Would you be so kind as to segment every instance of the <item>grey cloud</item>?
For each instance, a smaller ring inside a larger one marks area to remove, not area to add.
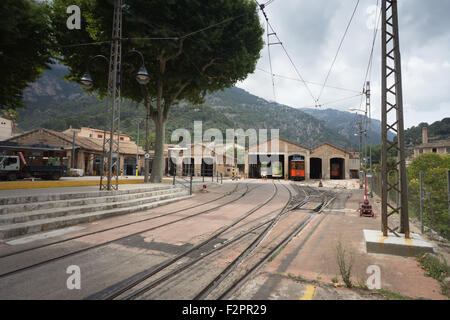
[[[416,125],[424,120],[436,121],[450,115],[448,108],[450,100],[450,79],[448,75],[450,70],[450,22],[446,15],[450,12],[450,1],[446,0],[425,1],[421,0],[400,0],[399,11],[406,126]],[[266,10],[270,20],[305,79],[310,81],[323,82],[344,30],[356,1],[322,0],[311,1],[299,0],[275,0]],[[328,84],[356,90],[361,90],[369,56],[372,32],[367,26],[367,8],[376,4],[377,0],[361,0],[359,8],[329,80]],[[301,83],[293,81],[276,79],[277,102],[297,107],[312,106],[312,100],[307,91]],[[237,85],[268,100],[273,100],[271,76],[257,71],[245,81]],[[380,119],[381,58],[380,31],[376,43],[372,79],[372,102],[375,112],[374,117]],[[272,61],[274,73],[296,77],[295,72],[281,49],[271,46]],[[351,96],[353,94],[326,88],[324,92],[321,102],[331,101]],[[361,100],[357,98],[345,102],[328,106],[344,111],[359,106]],[[258,67],[268,70],[267,48],[264,48]],[[314,95],[318,95],[321,87],[310,85]]]

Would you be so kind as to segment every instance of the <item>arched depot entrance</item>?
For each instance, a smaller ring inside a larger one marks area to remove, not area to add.
[[[345,179],[345,159],[341,158],[334,158],[330,159],[330,179],[338,180],[342,180]]]
[[[190,176],[194,174],[194,158],[185,158],[183,159],[182,168],[182,175],[185,176]]]
[[[322,177],[322,159],[320,158],[310,158],[310,179],[316,180],[317,179],[321,179]]]
[[[202,158],[201,171],[201,175],[205,177],[211,177],[213,176],[214,164],[214,159],[212,158]]]
[[[283,179],[285,175],[284,164],[285,155],[281,154],[272,155],[270,154],[267,155],[263,154],[255,154],[253,155],[249,155],[249,178],[258,179],[263,177],[271,179]]]

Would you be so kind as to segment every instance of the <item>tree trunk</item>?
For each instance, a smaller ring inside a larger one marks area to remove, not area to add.
[[[155,148],[155,156],[152,163],[152,171],[150,179],[150,183],[160,183],[162,182],[164,166],[164,155],[165,133],[165,126],[166,120],[162,115],[158,115],[152,118],[155,124],[155,133],[156,137]]]
[[[146,126],[146,135],[145,150],[146,154],[149,154],[150,150],[150,117],[151,119],[150,107],[151,106],[147,105]],[[144,182],[147,183],[149,182],[149,165],[150,159],[148,159],[144,158]]]

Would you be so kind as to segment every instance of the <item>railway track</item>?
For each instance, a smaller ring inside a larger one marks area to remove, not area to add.
[[[108,289],[88,297],[88,299],[101,299],[110,300],[120,296],[131,290],[153,276],[163,271],[191,253],[192,253],[200,249],[213,240],[216,239],[230,229],[238,224],[263,207],[273,199],[274,199],[278,191],[277,187],[274,183],[274,190],[271,196],[262,203],[245,212],[244,214],[227,225],[220,228],[205,240],[162,264],[154,268],[152,268],[139,275],[136,279],[131,280],[130,283],[120,283]],[[149,290],[163,281],[168,279],[192,264],[187,264],[182,269],[178,269],[151,282],[128,297],[127,298],[133,297]],[[216,247],[213,252],[217,249]]]
[[[237,184],[233,190],[233,191],[223,194],[223,195],[209,201],[196,205],[165,213],[158,215],[124,224],[122,224],[112,227],[104,229],[98,230],[94,232],[87,233],[80,235],[60,240],[29,248],[1,255],[0,254],[0,259],[3,258],[19,254],[26,252],[59,244],[84,237],[101,233],[136,224],[175,214],[183,211],[193,209],[222,199],[226,197],[236,193],[239,185]]]
[[[242,261],[244,256],[248,256],[262,241],[267,235],[270,230],[275,227],[279,220],[287,213],[309,202],[314,195],[312,194],[317,192],[313,189],[308,189],[309,192],[305,192],[304,198],[298,201],[288,189],[290,196],[290,200],[271,223],[255,240],[252,244],[223,271],[204,289],[194,299],[227,299],[235,292],[270,259],[275,256],[277,252],[286,246],[289,241],[305,228],[317,215],[321,213],[321,209],[296,225],[292,230],[287,231],[282,240],[274,243],[275,239],[271,240],[267,239],[266,241],[269,245],[257,252],[253,253],[254,262],[248,261],[246,265],[241,267],[241,273],[237,272],[233,280],[228,281],[229,283],[220,291],[220,284],[225,282],[226,279],[236,267]],[[333,200],[323,197],[321,208],[325,208]],[[291,184],[297,191],[297,195],[300,193],[297,184]],[[257,259],[258,255],[263,257]],[[217,287],[219,290],[214,291]],[[263,251],[269,251],[266,253]],[[320,195],[325,196],[325,194]]]
[[[253,191],[261,186],[261,185],[254,187],[250,189],[248,184],[245,185],[246,190],[236,198],[219,205],[172,221],[155,226],[121,237],[84,248],[72,251],[68,253],[61,255],[35,263],[31,264],[12,270],[0,274],[0,278],[6,277],[28,270],[53,262],[98,248],[147,232],[161,228],[202,215],[209,213],[233,203],[241,199]],[[125,224],[79,236],[66,239],[36,247],[31,248],[5,255],[0,258],[5,258],[22,253],[47,247],[82,238],[91,235],[109,231],[133,224],[151,220],[165,216],[173,215],[179,212],[205,205],[206,203],[181,209],[154,217],[149,218],[134,222]],[[209,203],[216,201],[232,194],[233,193],[229,193],[210,201]]]
[[[211,249],[200,254],[196,257],[174,267],[175,262],[200,249],[207,243],[248,217],[253,213],[266,205],[277,195],[278,189],[268,201],[254,208],[226,227],[218,230],[213,236],[185,252],[139,276],[126,283],[121,283],[87,298],[92,299],[137,299],[166,283],[184,271],[194,268],[213,254],[220,254],[225,249],[232,245],[240,244],[242,242],[249,243],[232,262],[227,265],[219,274],[196,294],[192,299],[206,299],[212,296],[219,299],[226,298],[234,292],[253,274],[279,250],[288,243],[291,239],[305,228],[309,223],[321,210],[313,214],[298,224],[279,241],[264,250],[268,252],[261,258],[251,265],[245,264],[253,253],[253,257],[262,254],[255,252],[264,240],[269,241],[268,236],[278,223],[282,217],[299,206],[309,201],[316,196],[322,196],[323,202],[321,208],[325,208],[332,200],[329,193],[320,193],[313,189],[304,190],[293,184],[296,195],[284,184],[280,184],[289,192],[289,198],[281,209],[273,210],[267,214],[253,221],[257,225],[252,225],[246,229],[239,232]],[[232,273],[240,266],[249,270],[239,277]],[[220,288],[226,281],[231,282],[224,288]]]
[[[194,299],[223,299],[229,297],[255,272],[271,257],[284,246],[332,201],[332,193],[320,191],[295,184],[273,183],[273,192],[266,200],[242,214],[236,219],[215,231],[211,236],[184,252],[168,260],[123,280],[108,288],[86,298],[89,299],[138,299],[143,298],[147,295],[158,294],[162,284],[180,280],[177,276],[181,274],[181,281],[186,281],[185,272],[193,272],[210,261],[232,250],[238,249],[236,258],[225,266],[213,280],[202,287],[197,292],[193,292]],[[197,216],[211,212],[237,201],[258,188],[268,184],[258,184],[255,188],[245,183],[245,190],[238,190],[241,184],[237,184],[233,190],[225,194],[201,204],[165,213],[161,215],[70,238],[6,255],[6,257],[81,238],[93,234],[110,231],[115,229],[202,206],[209,203],[213,203],[228,196],[239,194],[238,197],[214,207],[165,223],[158,225],[118,238],[76,250],[45,260],[8,271],[0,275],[0,279],[8,276],[113,243],[150,231],[193,218]],[[285,229],[286,224],[283,219],[290,212],[307,203],[318,199],[324,200],[320,209],[299,223],[292,223]],[[280,208],[277,203],[271,203],[272,199],[283,197],[277,196],[282,188],[287,190],[288,198]],[[261,211],[270,205],[271,210]],[[278,225],[282,220],[282,227]]]

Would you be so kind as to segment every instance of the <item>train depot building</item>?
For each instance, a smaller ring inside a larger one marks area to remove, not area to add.
[[[292,180],[297,180],[334,179],[338,180],[358,178],[360,163],[358,153],[354,151],[348,151],[328,143],[321,144],[311,149],[306,147],[281,138],[277,138],[249,147],[245,156],[245,175],[249,178],[280,178]]]
[[[84,127],[80,129],[69,128],[63,132],[59,132],[44,128],[36,129],[8,139],[0,144],[0,153],[16,156],[18,152],[27,150],[36,147],[62,150],[60,157],[61,163],[66,167],[80,170],[84,176],[98,176],[101,171],[101,160],[103,152],[103,143],[105,132],[101,130]],[[218,176],[231,177],[236,160],[225,153],[225,146],[211,143],[200,143],[187,147],[191,150],[174,144],[164,144],[164,171],[167,176],[191,176]],[[143,175],[145,156],[143,148],[138,146],[128,135],[121,134],[119,146],[120,172],[124,175],[136,175],[136,163],[138,163],[139,174]],[[149,152],[150,160],[150,173],[154,156],[153,149]],[[106,139],[109,139],[109,133],[106,131]],[[74,160],[72,163],[72,154],[74,154]]]
[[[233,170],[236,166],[236,159],[226,152],[226,146],[222,144],[217,146],[213,143],[203,142],[205,143],[200,143],[192,144],[187,147],[182,147],[178,145],[166,145],[164,154],[165,160],[165,172],[167,175],[188,176],[200,176],[209,177],[216,176],[231,177]]]

